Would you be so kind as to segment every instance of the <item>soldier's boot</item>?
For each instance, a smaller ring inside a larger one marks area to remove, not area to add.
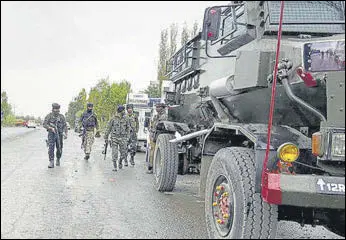
[[[113,170],[111,171],[117,171],[117,163],[115,162],[113,162]]]
[[[60,166],[60,158],[57,158],[56,162],[56,166]]]
[[[49,163],[48,168],[54,168],[54,160],[50,160]]]
[[[127,158],[124,162],[124,166],[127,167],[128,167],[128,163]]]
[[[134,160],[134,156],[132,155],[131,154],[130,162],[133,167],[135,164]]]
[[[153,170],[152,166],[148,166],[148,170],[145,172],[148,174],[153,174]]]
[[[87,154],[86,152],[84,159],[87,160],[90,158],[90,154]]]
[[[119,161],[119,169],[122,169],[122,161]]]

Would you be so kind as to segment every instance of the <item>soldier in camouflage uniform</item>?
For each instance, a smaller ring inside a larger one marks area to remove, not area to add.
[[[82,139],[82,147],[84,150],[85,155],[84,159],[87,160],[90,158],[91,148],[94,142],[94,132],[95,128],[97,132],[95,136],[98,137],[100,133],[98,132],[99,127],[97,117],[95,113],[93,111],[93,104],[91,103],[87,103],[87,109],[82,115],[80,119],[80,122],[82,126],[83,130]]]
[[[156,142],[156,127],[159,122],[164,121],[168,119],[168,117],[166,113],[166,105],[163,103],[159,103],[157,104],[156,105],[156,110],[157,114],[155,115],[150,123],[149,131],[150,137],[150,143],[149,141],[150,151],[149,156],[148,169],[147,173],[152,174],[153,172],[152,168],[153,166],[153,161],[154,153]]]
[[[134,161],[134,157],[136,153],[137,149],[137,134],[139,129],[139,125],[138,116],[134,113],[133,112],[133,106],[132,104],[128,104],[126,107],[127,111],[127,115],[129,119],[131,127],[130,132],[130,136],[128,144],[128,151],[130,154],[130,162],[133,167],[135,165]],[[125,162],[125,166],[127,166],[126,164]]]
[[[120,151],[119,168],[120,170],[122,167],[122,161],[124,160],[126,166],[127,164],[127,143],[128,143],[131,126],[128,118],[125,113],[125,107],[122,105],[118,105],[117,112],[113,118],[109,121],[104,137],[107,142],[109,134],[111,134],[112,159],[114,168],[113,171],[117,171],[118,150]]]
[[[54,152],[55,144],[57,149],[56,154],[56,166],[60,166],[60,159],[62,155],[63,142],[63,138],[66,139],[67,137],[67,131],[68,131],[65,118],[64,115],[60,114],[60,105],[56,103],[52,103],[52,112],[47,115],[44,120],[43,126],[48,132],[48,138],[47,142],[48,146],[49,163],[48,168],[54,168]],[[64,131],[64,136],[63,134]]]

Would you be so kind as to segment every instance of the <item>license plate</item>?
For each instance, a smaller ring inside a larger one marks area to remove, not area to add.
[[[345,195],[345,179],[340,178],[330,179],[318,178],[316,182],[316,190],[318,193],[329,194]]]

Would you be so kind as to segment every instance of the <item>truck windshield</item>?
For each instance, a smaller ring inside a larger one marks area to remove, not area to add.
[[[344,10],[345,6],[343,1],[285,1],[283,24],[282,28],[283,32],[322,33],[330,34],[345,33],[345,15]],[[268,13],[267,25],[266,30],[269,31],[277,31],[277,26],[279,22],[280,8],[280,1],[267,1]]]

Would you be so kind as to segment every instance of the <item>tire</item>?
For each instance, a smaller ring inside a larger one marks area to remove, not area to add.
[[[342,211],[338,210],[333,210],[328,214],[329,216],[330,222],[324,226],[326,227],[326,228],[334,233],[339,235],[343,237],[345,237],[345,210]]]
[[[339,223],[338,223],[334,225],[326,225],[325,227],[332,232],[343,237],[345,237],[345,225],[343,225]]]
[[[217,152],[213,159],[208,172],[206,184],[205,201],[205,215],[208,234],[209,238],[228,239],[253,238],[257,239],[264,238],[275,238],[278,220],[278,207],[275,205],[271,205],[262,201],[260,193],[255,193],[255,172],[254,153],[252,149],[238,147],[222,148]],[[226,210],[230,217],[226,218],[220,218],[220,211],[218,199],[220,200],[221,192],[217,190],[217,186],[229,191],[226,196],[228,203]],[[216,222],[218,221],[225,221],[221,224]],[[218,205],[213,207],[213,203]]]
[[[155,188],[159,191],[164,192],[164,191],[168,192],[173,190],[175,185],[178,171],[178,166],[179,162],[178,157],[178,149],[176,144],[168,142],[176,137],[170,134],[160,134],[157,139],[154,154],[153,167],[153,171],[155,178]]]

